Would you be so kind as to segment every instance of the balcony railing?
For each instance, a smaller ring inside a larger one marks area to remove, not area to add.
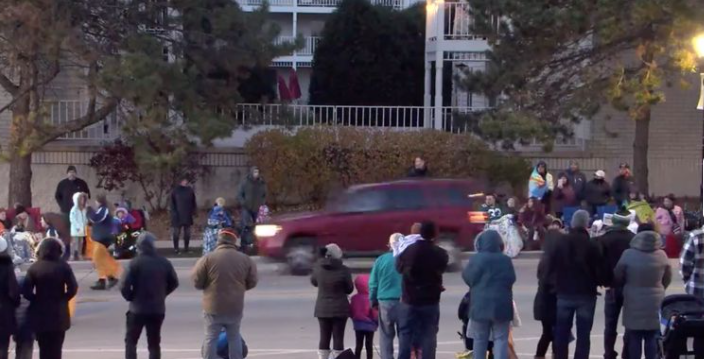
[[[270,0],[268,2],[270,7],[292,7],[296,6],[301,7],[309,7],[332,8],[338,7],[342,0]],[[421,0],[370,0],[372,4],[386,6],[401,9],[408,7]],[[263,6],[264,0],[237,0],[241,6]]]
[[[490,28],[485,31],[479,31],[475,20],[471,13],[469,2],[461,1],[463,2],[442,2],[429,7],[427,17],[427,36],[431,41],[440,38],[446,40],[486,40],[488,34],[497,32],[499,27],[499,18],[492,18]]]
[[[295,54],[303,56],[314,56],[316,48],[321,38],[313,36],[314,37],[304,37],[304,45],[302,49],[296,50]],[[275,44],[293,43],[296,41],[296,37],[292,36],[280,36],[275,40]],[[293,52],[288,55],[293,55]]]
[[[120,137],[120,123],[115,112],[101,121],[89,126],[83,130],[71,133],[61,137],[62,140],[108,141]],[[47,108],[47,121],[52,125],[59,125],[79,118],[87,114],[88,108],[87,102],[81,101],[59,101],[46,104]]]

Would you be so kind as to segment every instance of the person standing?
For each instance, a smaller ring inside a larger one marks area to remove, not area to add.
[[[220,230],[234,227],[230,214],[227,211],[225,207],[226,202],[224,198],[217,198],[214,206],[209,213],[206,227],[204,231],[203,240],[203,255],[206,255],[214,250],[217,244],[217,237]]]
[[[192,272],[192,278],[195,288],[203,291],[203,298],[202,302],[205,322],[205,337],[203,345],[203,359],[218,359],[217,350],[217,343],[220,333],[224,329],[227,336],[229,355],[229,359],[243,359],[242,339],[240,334],[241,322],[243,317],[245,292],[254,288],[258,281],[256,265],[249,257],[240,252],[237,247],[237,237],[231,231],[221,230],[218,236],[218,246],[214,251],[198,260]]]
[[[676,200],[674,194],[670,194],[663,198],[661,205],[655,212],[655,219],[658,225],[659,232],[662,238],[665,250],[669,258],[678,258],[681,251],[680,239],[685,229],[685,221],[683,209],[676,205]]]
[[[172,232],[172,238],[174,250],[176,254],[180,254],[179,241],[181,233],[183,231],[184,247],[184,251],[188,254],[191,235],[191,229],[197,209],[196,197],[192,187],[190,185],[188,178],[182,178],[179,184],[171,193],[171,204],[170,208]]]
[[[547,165],[544,161],[540,161],[535,167],[529,179],[529,198],[535,198],[543,204],[543,208],[545,208],[545,213],[551,213],[551,204],[552,192],[554,189],[554,182],[552,174],[548,173]]]
[[[555,286],[557,297],[557,311],[555,345],[555,359],[568,359],[570,336],[573,323],[576,315],[577,341],[574,359],[588,359],[590,350],[590,337],[594,318],[597,293],[597,288],[601,283],[602,261],[599,248],[596,243],[591,240],[588,232],[590,217],[589,212],[582,210],[577,210],[573,216],[569,233],[558,243],[548,262],[547,274],[555,278]]]
[[[375,262],[370,275],[369,288],[369,297],[373,307],[378,308],[379,312],[380,352],[381,359],[394,359],[394,339],[398,330],[398,308],[402,290],[402,276],[396,271],[393,251],[389,251],[378,258]],[[397,233],[392,235],[389,240],[389,249],[395,248],[403,237],[403,235]]]
[[[126,315],[125,353],[126,359],[137,359],[137,345],[143,329],[146,328],[146,332],[150,359],[161,359],[161,329],[165,316],[165,298],[179,286],[177,275],[170,261],[156,253],[155,243],[156,239],[152,233],[144,232],[138,236],[136,244],[138,256],[131,260],[122,278],[121,285],[121,293],[124,299],[129,302],[129,309]]]
[[[686,293],[704,300],[704,230],[698,229],[691,233],[683,248],[680,258],[680,273],[684,282]],[[704,354],[704,343],[700,340],[695,338],[693,345],[694,345],[695,356],[700,357],[701,354]]]
[[[603,170],[597,170],[594,175],[594,179],[587,184],[585,190],[585,200],[589,207],[591,216],[598,212],[598,207],[605,206],[609,201],[611,197],[611,188],[608,182],[605,180],[606,174]]]
[[[78,286],[74,274],[68,263],[62,260],[62,245],[60,240],[56,238],[47,238],[40,243],[38,251],[38,260],[28,270],[22,286],[22,294],[30,303],[27,315],[39,346],[39,359],[61,359],[64,340],[66,331],[70,329],[71,323],[69,308],[69,301],[77,294]]]
[[[88,208],[88,217],[92,225],[92,240],[96,242],[93,248],[92,259],[98,275],[98,281],[90,288],[94,290],[105,290],[114,287],[117,283],[122,270],[121,265],[113,257],[108,250],[115,240],[114,223],[113,218],[110,213],[106,196],[101,194],[96,197],[96,205],[98,209]]]
[[[315,264],[311,278],[312,285],[318,288],[314,314],[319,323],[320,335],[318,354],[319,359],[327,359],[332,354],[335,359],[345,350],[344,337],[346,325],[350,312],[348,297],[354,289],[351,272],[342,262],[343,253],[337,244],[329,244],[321,249],[321,257]],[[331,352],[330,346],[331,338],[333,343]]]
[[[557,186],[555,187],[553,199],[553,209],[557,218],[562,219],[563,217],[564,209],[568,207],[578,207],[579,203],[577,194],[566,174],[561,174],[558,178]]]
[[[88,226],[87,209],[87,195],[81,192],[73,194],[73,202],[74,204],[70,212],[70,233],[72,240],[70,248],[74,260],[82,260],[84,255],[83,249],[86,235],[86,227]]]
[[[613,196],[617,206],[621,207],[628,205],[629,195],[632,188],[635,188],[633,177],[630,170],[630,166],[626,163],[621,163],[619,166],[619,175],[615,177],[612,183],[612,188]]]
[[[407,177],[412,178],[424,178],[429,177],[429,171],[426,162],[422,157],[419,156],[414,159],[414,164],[409,170]]]
[[[543,248],[543,253],[540,259],[537,270],[538,288],[534,301],[534,319],[541,322],[542,330],[541,336],[537,345],[535,359],[545,359],[550,343],[553,343],[553,355],[554,353],[554,331],[556,318],[557,304],[557,299],[555,291],[555,281],[553,276],[547,274],[548,263],[558,242],[563,236],[562,222],[556,218],[548,227]]]
[[[74,203],[73,199],[75,193],[84,193],[90,198],[90,191],[86,182],[80,178],[77,177],[77,171],[75,166],[71,165],[67,169],[67,174],[66,178],[60,181],[57,186],[55,193],[55,199],[67,224],[69,223],[69,215]]]
[[[245,249],[253,244],[254,240],[252,237],[252,227],[256,224],[260,207],[265,204],[267,192],[266,191],[266,184],[260,173],[259,168],[255,166],[250,169],[249,174],[241,184],[238,190],[237,198],[241,208],[241,235],[243,242],[242,247]]]
[[[8,355],[9,345],[11,336],[16,335],[17,326],[15,312],[20,303],[20,290],[14,269],[14,265],[10,253],[10,245],[6,239],[0,236],[0,359],[7,359]]]
[[[585,190],[587,182],[586,177],[583,172],[580,171],[579,164],[577,161],[571,161],[569,168],[565,171],[559,174],[558,177],[566,176],[571,186],[574,190],[576,197],[578,203],[585,199]]]
[[[360,275],[355,278],[354,282],[357,292],[350,300],[350,304],[351,312],[350,317],[352,320],[356,338],[355,353],[356,358],[360,359],[363,347],[366,349],[367,359],[372,359],[374,355],[374,350],[373,346],[374,340],[374,334],[378,327],[378,311],[372,307],[369,297],[369,275]]]
[[[655,359],[659,357],[658,346],[658,341],[660,325],[659,310],[665,295],[665,291],[671,282],[672,273],[669,261],[664,251],[660,250],[660,241],[657,232],[647,231],[636,234],[629,247],[623,254],[614,270],[614,282],[623,287],[624,305],[624,315],[623,322],[626,332],[628,347],[628,359],[640,359],[644,351],[645,359]]]
[[[619,322],[619,317],[624,304],[623,289],[614,281],[614,271],[623,253],[631,247],[631,241],[635,235],[628,228],[630,221],[630,212],[618,212],[612,216],[612,225],[607,229],[605,234],[597,238],[596,241],[599,245],[604,259],[603,280],[603,286],[607,288],[605,295],[604,312],[605,319],[604,334],[604,359],[617,359],[618,354],[615,350],[615,345],[618,335],[617,331]],[[628,359],[626,337],[624,335],[624,342],[622,354],[622,359]]]
[[[499,233],[493,230],[488,230],[479,234],[475,241],[476,255],[471,258],[463,273],[463,279],[470,288],[471,297],[469,318],[471,322],[471,329],[474,335],[474,355],[478,358],[485,358],[490,336],[493,332],[493,351],[495,359],[508,359],[510,325],[514,317],[512,287],[516,280],[516,274],[510,258],[502,253],[503,242]]]
[[[399,359],[410,359],[412,348],[416,342],[420,347],[423,359],[434,359],[436,355],[437,337],[439,326],[439,305],[441,294],[444,290],[443,283],[443,275],[448,267],[449,257],[447,252],[434,244],[438,232],[435,223],[429,221],[421,223],[420,234],[421,238],[402,252],[396,259],[396,268],[402,276],[402,300],[399,309]]]

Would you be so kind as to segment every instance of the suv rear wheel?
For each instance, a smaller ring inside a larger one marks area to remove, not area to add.
[[[456,235],[452,233],[442,233],[439,238],[437,243],[439,247],[443,249],[448,253],[449,259],[448,263],[447,272],[457,272],[461,270],[462,266],[461,251],[459,247],[457,246],[455,241]]]
[[[315,261],[316,241],[312,238],[296,238],[291,240],[287,246],[286,257],[287,264],[292,275],[302,276],[310,274],[313,268]]]

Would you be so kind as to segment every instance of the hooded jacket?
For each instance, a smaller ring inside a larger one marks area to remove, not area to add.
[[[38,251],[38,260],[28,270],[22,286],[22,294],[30,303],[27,313],[31,327],[35,333],[62,331],[68,330],[71,324],[68,303],[76,294],[78,288],[75,276],[70,266],[61,259],[63,253],[60,241],[53,239],[41,241]]]
[[[567,177],[569,182],[575,193],[577,202],[584,200],[585,194],[585,189],[587,182],[586,177],[583,172],[579,171],[572,171],[571,169],[567,169],[567,170],[559,174],[558,177],[562,176],[563,173]]]
[[[202,305],[205,313],[212,315],[224,315],[235,316],[243,314],[245,292],[255,287],[258,281],[256,265],[250,257],[240,252],[230,235],[219,239],[216,249],[199,260],[193,270],[192,277],[195,288],[203,291]]]
[[[358,293],[351,297],[350,309],[351,307],[350,316],[352,318],[355,331],[364,331],[368,332],[377,330],[378,324],[378,312],[372,308],[369,298],[369,275],[360,275],[355,278],[354,283]]]
[[[328,257],[319,260],[314,267],[311,279],[312,285],[318,288],[317,297],[314,314],[316,318],[349,318],[350,310],[348,295],[354,291],[351,273],[348,267],[344,266],[342,260]]]
[[[479,234],[475,240],[475,247],[477,254],[472,257],[463,272],[463,279],[470,288],[471,294],[471,300],[469,316],[470,320],[479,321],[510,322],[514,317],[512,287],[516,280],[516,276],[511,259],[502,253],[502,240],[500,234],[493,230],[488,230]]]
[[[16,309],[20,304],[20,290],[14,269],[14,265],[9,251],[10,247],[8,242],[4,238],[0,237],[0,246],[5,247],[0,253],[0,335],[5,336],[15,334],[17,327],[15,313]]]
[[[86,226],[88,225],[87,210],[84,206],[83,210],[79,208],[79,199],[85,194],[79,193],[73,194],[73,207],[71,208],[69,217],[70,219],[70,233],[71,237],[86,237]]]
[[[156,239],[152,233],[144,232],[139,237],[136,244],[138,256],[131,260],[121,280],[121,293],[124,299],[130,302],[129,311],[134,314],[155,315],[165,314],[165,298],[179,286],[178,278],[173,266],[170,261],[156,253],[155,244]]]
[[[624,252],[614,271],[614,279],[617,284],[623,285],[624,305],[623,323],[626,329],[633,330],[660,330],[659,315],[659,308],[665,296],[665,291],[671,282],[672,272],[668,259],[664,251],[659,249],[661,242],[658,233],[647,231],[636,235],[631,242],[631,248]]]

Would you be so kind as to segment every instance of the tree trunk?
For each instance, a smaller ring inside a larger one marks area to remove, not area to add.
[[[11,209],[16,203],[20,203],[28,208],[32,206],[32,193],[31,189],[32,175],[32,171],[31,167],[32,161],[32,154],[20,155],[16,153],[11,156],[10,163],[9,190],[9,198],[8,205]]]
[[[649,184],[648,180],[649,174],[648,162],[649,142],[649,132],[651,117],[651,110],[649,106],[647,109],[644,109],[641,115],[635,122],[635,136],[633,146],[633,167],[636,186],[640,192],[649,195]]]

